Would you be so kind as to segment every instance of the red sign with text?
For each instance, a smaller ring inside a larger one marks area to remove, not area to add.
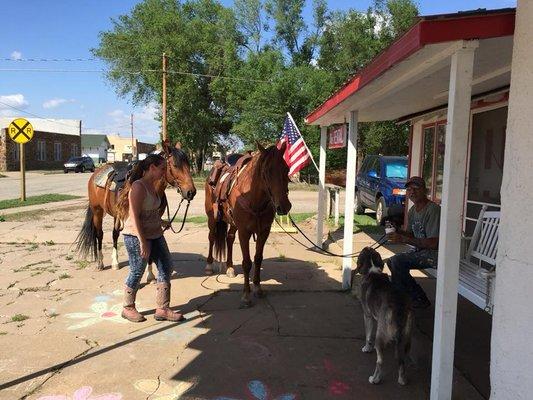
[[[346,146],[346,125],[339,125],[333,128],[330,128],[329,135],[329,139],[328,148],[333,149],[342,148]]]

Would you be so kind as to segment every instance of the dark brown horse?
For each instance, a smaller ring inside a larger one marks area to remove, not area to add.
[[[93,173],[88,182],[88,192],[89,202],[84,223],[77,239],[77,248],[81,255],[85,257],[90,254],[97,263],[96,269],[101,271],[104,267],[102,249],[103,230],[102,225],[104,216],[108,214],[114,218],[113,231],[113,245],[112,268],[119,269],[117,243],[123,225],[118,216],[116,205],[119,193],[110,190],[111,181],[106,182],[105,188],[97,186],[94,180],[98,170]],[[183,198],[189,201],[193,199],[196,193],[196,189],[192,180],[189,163],[186,155],[178,143],[174,148],[170,146],[168,141],[164,141],[162,155],[167,161],[167,172],[157,185],[157,192],[162,200],[160,211],[162,216],[167,205],[167,199],[165,193],[166,185],[171,185],[179,191]],[[129,190],[130,186],[127,181],[122,190]],[[153,275],[149,267],[149,282]]]
[[[206,273],[213,273],[213,245],[215,249],[215,254],[222,266],[222,271],[231,277],[235,277],[232,255],[232,251],[236,232],[238,232],[243,258],[242,266],[244,275],[244,287],[241,305],[247,307],[251,305],[249,280],[252,263],[250,252],[249,241],[252,235],[256,235],[256,252],[254,258],[255,268],[253,278],[254,294],[260,298],[263,294],[260,284],[260,271],[263,258],[263,251],[265,243],[269,235],[276,212],[281,215],[287,214],[291,208],[291,204],[288,198],[288,174],[289,170],[283,158],[285,144],[279,151],[275,145],[265,149],[258,144],[259,151],[253,154],[252,158],[236,179],[227,199],[222,205],[221,210],[222,218],[216,219],[215,210],[215,193],[212,187],[206,181],[205,190],[206,196],[205,205],[209,229],[209,252],[207,260]],[[223,255],[227,253],[227,260],[225,266],[222,262]]]

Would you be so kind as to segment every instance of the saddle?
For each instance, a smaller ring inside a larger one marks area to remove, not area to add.
[[[237,181],[238,177],[252,158],[251,152],[248,152],[243,155],[233,155],[228,158],[228,162],[216,161],[211,171],[210,171],[208,183],[212,187],[215,197],[214,208],[216,219],[219,221],[222,216],[220,211],[222,208],[222,204],[226,202],[233,187]],[[229,164],[230,160],[234,164]]]
[[[129,163],[120,163],[108,164],[98,171],[95,177],[95,182],[98,187],[104,188],[108,187],[110,191],[117,192],[121,190],[124,186],[128,177],[136,162],[131,162]]]

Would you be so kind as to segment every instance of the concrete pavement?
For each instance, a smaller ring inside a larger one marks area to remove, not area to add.
[[[127,274],[127,259],[122,245],[119,258],[123,269],[94,272],[93,265],[78,259],[71,246],[82,223],[84,209],[76,207],[36,216],[32,221],[0,223],[0,382],[0,399],[62,399],[66,398],[139,399],[428,399],[431,346],[430,337],[420,331],[415,332],[413,347],[414,364],[408,368],[409,386],[399,387],[392,350],[386,354],[384,383],[376,387],[367,383],[375,362],[375,355],[360,352],[364,339],[363,319],[359,303],[347,293],[339,290],[341,273],[339,262],[301,247],[282,234],[272,234],[265,249],[262,277],[266,297],[253,300],[253,308],[239,309],[242,286],[241,256],[237,246],[235,253],[238,276],[232,279],[225,276],[204,276],[203,269],[207,252],[207,233],[205,225],[188,224],[180,235],[166,234],[174,261],[172,304],[187,314],[188,320],[180,325],[153,320],[155,287],[147,284],[138,293],[138,306],[148,316],[146,322],[135,325],[120,318],[122,285]],[[454,399],[481,399],[480,395],[461,373],[455,373]],[[111,259],[110,218],[105,225],[105,263],[109,266]],[[301,225],[311,234],[314,228],[312,220]]]

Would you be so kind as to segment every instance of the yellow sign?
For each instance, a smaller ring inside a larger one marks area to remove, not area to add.
[[[33,128],[29,121],[22,118],[18,118],[11,122],[11,123],[8,127],[8,132],[10,136],[15,142],[23,144],[28,142],[32,139],[34,132]]]

